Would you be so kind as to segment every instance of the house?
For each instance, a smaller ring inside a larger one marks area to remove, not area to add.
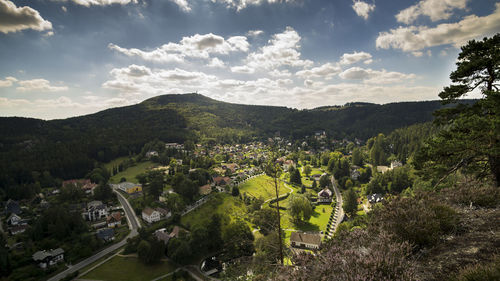
[[[318,203],[331,203],[332,201],[332,196],[333,194],[331,190],[327,187],[326,187],[318,193]]]
[[[21,225],[16,225],[12,227],[9,227],[8,230],[9,231],[11,235],[18,235],[16,234],[24,233],[28,227],[28,225],[26,224],[19,224]]]
[[[215,177],[213,178],[213,182],[215,186],[223,186],[227,185],[231,183],[231,179],[228,177],[222,177],[218,176],[220,177]]]
[[[391,160],[390,169],[398,168],[396,167],[402,167],[403,165],[400,161],[396,160],[392,161]]]
[[[160,220],[160,213],[157,211],[148,207],[146,207],[142,212],[142,218],[149,223],[151,223],[156,222]]]
[[[146,152],[145,156],[148,160],[149,159],[153,157],[158,157],[159,155],[157,151],[148,151],[149,152]]]
[[[293,160],[286,160],[283,162],[283,166],[284,170],[288,171],[292,166],[295,167],[295,164]]]
[[[317,181],[319,181],[322,175],[320,174],[315,174],[311,176],[311,179]]]
[[[155,210],[160,213],[160,218],[166,219],[170,217],[171,217],[172,214],[171,211],[163,208],[157,207]]]
[[[183,144],[173,143],[166,143],[165,146],[166,149],[176,149],[180,150],[184,149],[184,145]]]
[[[71,180],[67,180],[62,182],[62,186],[65,187],[71,187],[69,186],[80,188],[87,194],[93,193],[94,188],[97,187],[97,184],[92,183],[89,179],[73,179]]]
[[[319,234],[306,233],[298,232],[292,232],[290,238],[290,242],[292,247],[299,248],[315,249],[319,249],[321,246],[321,235]]]
[[[368,194],[367,199],[370,204],[380,203],[378,202],[383,202],[384,200],[383,195],[376,193],[374,194],[369,195]]]
[[[22,220],[20,216],[19,216],[14,213],[12,213],[7,219],[6,221],[8,225],[14,225],[12,226],[18,225],[21,221]]]
[[[160,241],[163,241],[165,245],[168,244],[168,243],[170,239],[178,237],[178,236],[180,229],[178,226],[175,226],[172,231],[173,232],[168,233],[168,231],[164,228],[156,230],[154,234],[156,238]]]
[[[86,220],[90,221],[94,221],[102,219],[107,217],[108,213],[107,208],[107,206],[100,201],[95,200],[97,201],[92,201],[87,204],[87,208],[85,212],[82,213],[82,217]]]
[[[231,173],[235,173],[236,171],[239,167],[239,165],[235,163],[231,163],[227,164],[228,163],[224,163],[222,164],[221,165],[222,169],[227,170],[227,169],[231,171]]]
[[[202,195],[208,195],[212,190],[211,186],[209,184],[205,184],[207,185],[204,185],[200,187],[199,188],[199,194]]]
[[[112,188],[116,188],[128,194],[132,194],[140,192],[142,192],[142,186],[143,185],[134,183],[128,182],[122,182],[122,183],[111,185]]]
[[[377,171],[377,172],[384,173],[389,170],[391,169],[387,166],[378,166],[376,167]]]
[[[355,180],[359,180],[358,179],[361,175],[360,171],[356,169],[353,169],[350,174],[351,179]]]
[[[18,202],[11,199],[9,199],[5,205],[5,213],[8,215],[13,214],[11,213],[18,215],[22,213],[22,211]]]
[[[106,222],[108,227],[111,228],[118,227],[121,225],[121,221],[122,217],[120,212],[113,212],[109,217],[108,215]]]
[[[111,228],[106,228],[102,229],[99,229],[96,234],[97,238],[105,242],[109,242],[113,240],[114,240],[114,230]]]
[[[39,267],[44,269],[50,266],[54,265],[64,260],[64,251],[61,247],[56,249],[47,251],[46,250],[40,251],[37,252],[32,255],[33,260],[37,263],[38,263]]]

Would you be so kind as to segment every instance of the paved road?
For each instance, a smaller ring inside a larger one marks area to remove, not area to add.
[[[331,179],[332,185],[335,193],[336,199],[336,203],[337,201],[336,207],[334,211],[335,212],[334,217],[334,223],[332,227],[331,225],[328,235],[328,237],[332,237],[336,230],[338,226],[343,220],[345,215],[342,207],[343,203],[343,201],[341,193],[336,185],[334,176],[332,176]]]
[[[118,199],[122,205],[129,223],[129,228],[131,228],[131,233],[121,241],[108,247],[94,255],[72,266],[69,266],[69,268],[62,272],[47,280],[49,281],[58,281],[68,275],[87,266],[103,257],[108,254],[112,252],[125,245],[127,239],[135,236],[138,234],[137,230],[140,225],[140,223],[133,210],[126,198],[121,195],[118,191],[114,190],[117,195]]]

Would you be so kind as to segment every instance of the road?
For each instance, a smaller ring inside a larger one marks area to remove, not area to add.
[[[112,252],[123,246],[127,243],[127,239],[138,235],[137,229],[140,225],[140,223],[128,201],[125,197],[118,192],[119,191],[113,190],[117,195],[118,199],[122,205],[129,224],[130,231],[129,235],[119,242],[114,244],[92,256],[80,262],[75,265],[69,266],[69,268],[62,272],[48,279],[48,281],[58,281],[66,276],[87,266],[103,257]]]
[[[335,232],[339,224],[343,221],[344,217],[344,211],[342,207],[343,203],[343,201],[341,193],[336,185],[334,176],[331,177],[332,187],[333,187],[336,198],[336,205],[334,217],[334,223],[332,227],[331,226],[328,234],[327,234],[329,238],[331,238]]]

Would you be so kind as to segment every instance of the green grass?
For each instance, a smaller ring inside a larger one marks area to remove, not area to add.
[[[145,161],[147,162],[141,162],[134,166],[128,168],[124,171],[120,172],[112,177],[111,176],[110,182],[113,183],[119,183],[121,178],[124,177],[128,181],[133,182],[137,182],[136,175],[140,174],[153,167],[157,166],[158,165],[150,161]]]
[[[123,156],[125,157],[120,157],[113,160],[109,162],[104,165],[107,170],[112,171],[113,166],[117,166],[121,163],[130,158],[127,156]]]
[[[258,198],[260,197],[265,200],[273,198],[276,196],[275,193],[274,183],[271,177],[263,175],[251,179],[244,183],[239,186],[240,193],[245,193],[254,197]],[[290,191],[285,187],[283,183],[279,181],[279,194],[282,195]]]
[[[213,214],[227,215],[231,220],[235,220],[239,218],[243,219],[249,223],[248,211],[244,203],[240,200],[228,194],[224,193],[217,193],[204,204],[200,207],[184,216],[181,218],[181,222],[184,226],[189,227],[194,225],[199,224],[206,220],[209,220]]]
[[[88,279],[112,281],[135,281],[150,280],[173,271],[177,268],[175,266],[165,261],[161,261],[160,263],[153,265],[145,265],[138,261],[138,259],[134,257],[124,257],[116,256],[82,277],[82,279]]]

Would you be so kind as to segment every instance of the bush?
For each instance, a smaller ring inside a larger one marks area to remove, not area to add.
[[[448,197],[450,201],[456,204],[465,205],[470,205],[482,207],[493,207],[497,206],[500,202],[500,189],[495,187],[491,184],[487,184],[475,181],[471,183],[462,183],[454,188],[450,188],[443,190],[442,194],[444,197]]]
[[[485,265],[477,264],[463,269],[453,278],[450,280],[459,281],[487,281],[500,280],[500,258],[497,257],[494,262]]]
[[[370,226],[372,228],[377,228],[393,234],[401,241],[408,241],[413,244],[418,248],[422,248],[436,244],[442,235],[452,232],[457,228],[459,221],[459,216],[452,208],[431,198],[418,198],[414,197],[408,198],[404,198],[398,197],[389,202],[382,208],[378,208],[374,209]]]
[[[280,280],[300,280],[304,281],[311,280],[407,280],[416,280],[416,274],[414,270],[414,266],[410,258],[411,246],[406,242],[394,242],[388,234],[384,233],[374,235],[363,230],[357,230],[331,240],[325,244],[324,249],[320,254],[314,255],[304,252],[294,256],[293,261],[297,267],[286,266],[277,279]]]

